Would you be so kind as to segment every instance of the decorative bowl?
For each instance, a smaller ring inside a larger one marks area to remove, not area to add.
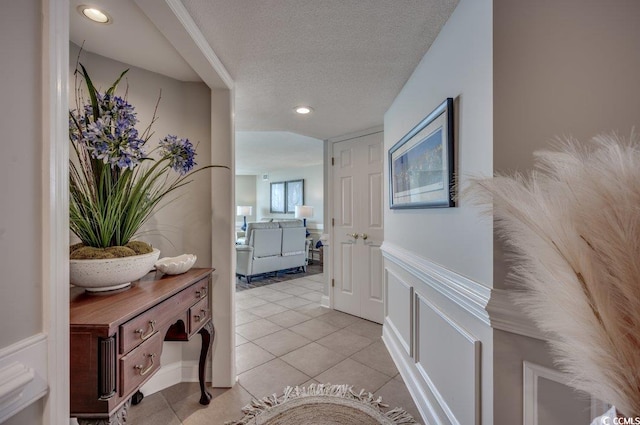
[[[86,291],[93,292],[107,291],[125,288],[130,285],[131,282],[139,279],[152,270],[154,264],[158,259],[161,251],[155,248],[151,253],[127,257],[107,259],[70,259],[70,283],[76,286],[83,287]]]
[[[156,270],[166,274],[173,275],[184,273],[190,269],[195,263],[197,256],[192,254],[185,254],[175,257],[166,257],[161,259],[155,263]]]

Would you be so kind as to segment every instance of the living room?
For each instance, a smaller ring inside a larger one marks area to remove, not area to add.
[[[242,231],[246,216],[246,222],[262,222],[270,220],[293,219],[297,218],[305,222],[311,243],[312,254],[318,259],[317,244],[324,232],[324,197],[323,140],[286,132],[259,132],[237,131],[236,136],[236,176],[235,180],[236,212],[242,207],[250,207],[250,212],[247,216],[238,214],[236,218],[236,231]],[[289,205],[272,205],[273,198],[281,194],[286,198],[286,188],[291,190],[294,181],[298,192],[296,200],[292,200],[294,209]],[[305,217],[296,214],[295,205],[303,205],[311,208],[305,208]]]

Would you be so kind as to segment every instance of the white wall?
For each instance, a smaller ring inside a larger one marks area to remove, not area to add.
[[[455,155],[457,164],[456,172],[463,186],[469,175],[492,175],[492,30],[491,1],[471,2],[462,1],[385,115],[384,126],[386,151],[390,148],[437,106],[449,96],[455,99],[455,113],[457,118]],[[402,247],[458,273],[489,286],[492,281],[492,225],[486,220],[479,220],[477,209],[461,201],[457,208],[406,210],[385,210],[385,241]],[[387,185],[385,195],[389,196]],[[388,163],[385,167],[388,173]]]
[[[399,210],[385,209],[385,311],[384,338],[427,423],[492,424],[493,415],[492,372],[493,368],[492,333],[484,307],[488,299],[493,276],[492,263],[493,234],[491,220],[480,217],[478,210],[463,201],[454,208]],[[448,96],[454,98],[456,172],[463,186],[470,175],[491,175],[493,157],[492,0],[461,0],[441,32],[385,115],[385,150],[389,149]],[[385,195],[388,199],[388,164],[385,163],[386,182]]]
[[[307,224],[311,231],[315,231],[320,234],[324,225],[323,165],[312,166],[286,169],[275,171],[269,171],[269,181],[263,181],[259,175],[256,181],[256,219],[260,220],[264,218],[294,218],[294,214],[278,214],[270,212],[270,184],[277,182],[304,179],[304,204],[314,207],[314,217],[307,220]]]

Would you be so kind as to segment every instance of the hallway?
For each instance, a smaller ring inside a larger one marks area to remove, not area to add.
[[[211,404],[206,407],[198,404],[199,390],[197,383],[181,383],[145,398],[141,404],[130,409],[129,419],[136,425],[158,424],[216,425],[242,417],[241,408],[253,398],[260,398],[274,393],[281,394],[285,386],[306,385],[313,383],[351,384],[356,392],[363,388],[383,397],[383,401],[391,407],[404,407],[419,423],[421,419],[404,383],[380,338],[382,327],[378,324],[320,306],[324,278],[322,274],[309,276],[236,292],[236,352],[238,384],[231,389],[214,389]]]

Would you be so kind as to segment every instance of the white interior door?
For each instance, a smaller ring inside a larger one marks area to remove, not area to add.
[[[383,132],[373,134],[333,143],[333,228],[333,272],[332,276],[333,304],[335,309],[380,323],[383,319],[382,275],[383,266],[380,248],[383,238]]]

